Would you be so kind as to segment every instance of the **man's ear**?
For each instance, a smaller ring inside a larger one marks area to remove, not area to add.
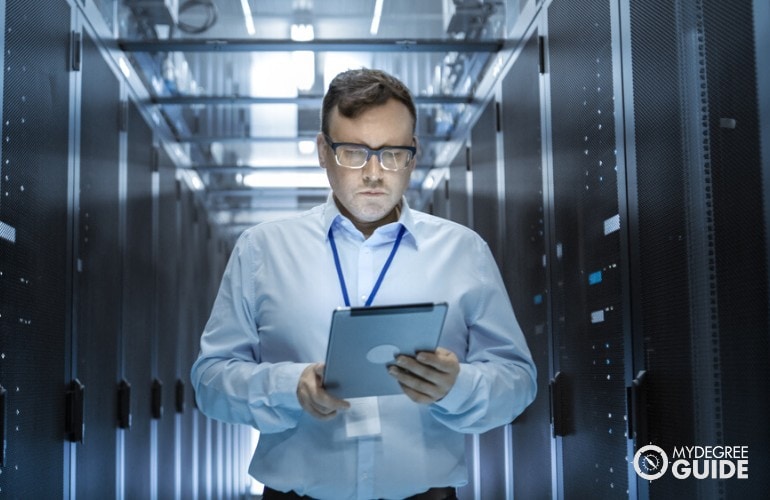
[[[316,140],[318,160],[320,166],[325,169],[327,168],[326,161],[327,163],[327,155],[325,154],[327,145],[324,135],[321,131],[317,135]]]

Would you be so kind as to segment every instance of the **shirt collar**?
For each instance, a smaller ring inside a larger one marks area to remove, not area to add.
[[[352,222],[341,214],[333,198],[333,193],[329,193],[323,212],[323,222],[324,234],[328,235],[329,230],[333,224],[341,224],[343,220],[347,221],[352,227]],[[415,232],[415,225],[412,211],[408,204],[406,198],[402,196],[401,214],[398,222],[406,228],[402,243],[407,241],[417,248],[417,238]],[[375,233],[381,229],[379,227]],[[394,239],[396,233],[394,230]]]

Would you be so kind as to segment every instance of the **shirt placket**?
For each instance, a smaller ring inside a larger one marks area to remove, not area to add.
[[[376,282],[378,272],[374,264],[376,251],[373,247],[364,242],[359,249],[358,259],[357,286],[357,294],[356,298],[359,306],[364,306]]]

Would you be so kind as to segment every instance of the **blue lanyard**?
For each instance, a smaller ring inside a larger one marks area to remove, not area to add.
[[[399,231],[390,254],[384,265],[376,282],[365,304],[365,308],[371,306],[372,302],[380,287],[386,273],[397,251],[405,231],[405,226],[402,225]],[[344,302],[347,307],[351,307],[343,272],[341,266],[338,252],[333,235],[333,228],[330,227],[328,234],[330,244],[332,251]]]

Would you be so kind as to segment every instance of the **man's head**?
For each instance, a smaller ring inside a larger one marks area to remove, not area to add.
[[[390,99],[394,99],[402,103],[410,113],[412,120],[412,134],[414,134],[416,121],[416,109],[409,89],[398,79],[380,70],[368,69],[347,70],[337,75],[332,81],[324,98],[321,116],[321,132],[329,136],[329,128],[330,114],[336,108],[340,115],[349,118],[354,119],[369,108],[385,104]]]
[[[409,183],[410,176],[415,164],[414,152],[417,145],[414,135],[416,118],[415,107],[408,89],[398,80],[382,71],[362,69],[347,71],[337,76],[331,83],[323,103],[321,130],[317,138],[319,164],[326,169],[329,181],[341,211],[367,236],[378,226],[397,220],[396,209]]]

